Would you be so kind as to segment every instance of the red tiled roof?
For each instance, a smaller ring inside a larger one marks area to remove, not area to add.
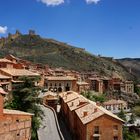
[[[31,72],[31,71],[24,69],[16,69],[10,68],[12,69],[8,68],[10,69],[6,68],[0,68],[0,70],[6,73],[7,73],[12,76],[39,76],[39,74]]]
[[[75,80],[77,79],[69,76],[49,76],[45,78],[48,80],[57,81],[70,81]]]

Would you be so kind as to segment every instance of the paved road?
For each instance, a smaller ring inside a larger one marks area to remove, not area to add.
[[[38,131],[38,136],[39,140],[61,140],[59,136],[59,133],[58,133],[55,121],[54,115],[51,109],[47,108],[43,106],[41,106],[42,110],[44,111],[44,115],[41,127]]]

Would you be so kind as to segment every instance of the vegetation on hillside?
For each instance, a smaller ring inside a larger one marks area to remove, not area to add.
[[[125,67],[130,71],[131,71],[132,74],[136,77],[137,77],[138,82],[140,82],[140,58],[126,58],[122,59],[117,60]]]
[[[2,42],[0,39],[0,56],[2,57],[6,55],[7,54],[12,54],[18,57],[26,59],[36,63],[40,63],[47,64],[52,67],[63,67],[67,69],[70,69],[80,71],[94,71],[99,73],[102,75],[106,75],[111,76],[113,72],[117,73],[119,75],[124,78],[128,79],[132,79],[133,77],[121,64],[114,60],[93,55],[81,48],[74,47],[65,43],[59,42],[52,39],[46,39],[42,38],[38,35],[23,35],[21,34],[15,38],[9,37],[6,40],[6,42]]]
[[[87,92],[82,93],[83,96],[90,100],[95,102],[99,102],[102,103],[106,101],[107,99],[105,94],[97,95],[93,94],[93,93],[89,91]]]

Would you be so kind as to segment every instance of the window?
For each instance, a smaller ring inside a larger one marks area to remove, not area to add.
[[[114,136],[114,139],[112,140],[118,140],[118,136]]]
[[[114,125],[113,128],[114,130],[118,130],[118,126],[116,125]]]
[[[50,88],[52,85],[52,83],[50,83]]]
[[[48,83],[46,83],[46,87],[48,87]]]
[[[99,140],[99,137],[94,137],[93,140]]]
[[[94,129],[94,134],[99,134],[99,126],[95,126]]]

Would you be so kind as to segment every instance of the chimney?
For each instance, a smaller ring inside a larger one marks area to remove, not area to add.
[[[98,110],[96,107],[94,110],[94,112],[95,114]]]
[[[3,109],[4,99],[3,101],[4,95],[8,94],[0,87],[0,116],[4,115],[3,114]]]
[[[96,103],[97,106],[101,106],[101,104],[98,100]]]
[[[71,107],[74,106],[74,102],[72,102],[71,105]]]
[[[88,112],[86,111],[83,112],[83,117],[86,117],[88,114]]]

